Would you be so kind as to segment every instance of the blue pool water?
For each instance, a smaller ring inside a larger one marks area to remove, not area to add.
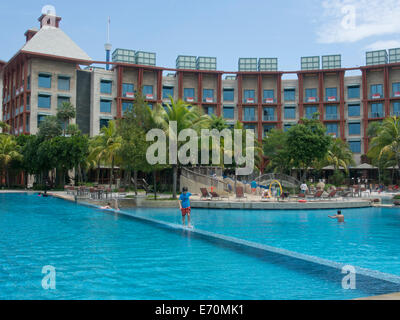
[[[318,270],[274,256],[262,256],[215,241],[199,238],[183,230],[167,228],[122,215],[103,211],[53,198],[44,198],[27,194],[0,194],[0,299],[348,299],[382,293],[377,290],[343,290],[340,281],[333,281],[320,276]],[[376,240],[385,241],[384,232],[377,234],[371,231],[386,226],[389,231],[400,227],[393,222],[395,212],[373,211],[362,210],[371,224],[359,226],[358,235],[349,236],[347,230],[351,225],[350,212],[347,224],[343,228],[329,220],[324,227],[321,222],[326,220],[313,211],[308,214],[295,212],[258,212],[193,210],[193,220],[196,228],[227,234],[287,248],[295,251],[318,254],[332,258],[336,249],[336,257],[352,252],[329,240],[338,235],[341,241],[358,242],[359,246],[353,246],[355,252],[365,243],[372,243]],[[161,221],[180,222],[176,210],[132,209],[131,214],[151,216]],[[44,290],[41,285],[43,265],[56,267],[56,290]],[[392,249],[379,253],[384,266],[386,254],[396,255],[396,241]],[[329,237],[324,241],[328,246],[313,243],[320,241],[323,235]],[[369,258],[373,260],[378,249],[373,247]],[[315,227],[306,227],[307,221]],[[357,218],[357,210],[351,213]],[[367,252],[368,244],[361,252]],[[380,249],[386,246],[379,242]],[[352,259],[360,256],[354,253]],[[373,233],[373,241],[368,240]],[[384,220],[391,215],[392,219]]]
[[[196,228],[272,246],[343,263],[371,269],[400,276],[400,209],[394,208],[365,208],[341,210],[345,217],[345,224],[340,224],[326,216],[335,214],[336,210],[317,210],[303,211],[299,210],[283,211],[251,210],[217,210],[193,209],[192,216],[193,223]],[[142,209],[131,209],[135,214],[169,222],[180,223],[180,213],[173,209],[153,209],[150,213]]]

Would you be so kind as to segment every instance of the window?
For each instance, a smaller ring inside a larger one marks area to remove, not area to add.
[[[318,110],[317,106],[307,106],[309,107],[305,107],[305,117],[308,119],[312,119],[314,114],[317,112],[318,112]]]
[[[257,102],[255,100],[255,90],[244,90],[244,102],[247,103],[253,103]]]
[[[361,153],[361,141],[359,140],[355,141],[349,141],[349,145],[350,149],[353,153]]]
[[[184,99],[186,100],[188,98],[192,98],[194,101],[195,93],[195,89],[193,88],[184,88]]]
[[[31,88],[30,83],[30,74],[27,78],[27,90],[30,90],[30,86]]]
[[[255,110],[255,108],[253,108],[245,107],[247,108],[243,108],[243,120],[246,121],[256,121]]]
[[[400,82],[396,82],[398,83],[393,83],[392,86],[392,95],[395,97],[400,97]]]
[[[268,99],[269,101],[271,98],[273,102],[274,96],[274,90],[272,89],[267,89],[269,90],[264,90],[263,93],[263,97],[264,101]]]
[[[275,125],[270,124],[268,125],[264,125],[263,128],[263,135],[264,137],[267,136],[270,131],[275,128]]]
[[[38,81],[38,87],[43,88],[51,88],[51,75],[45,74],[39,74]]]
[[[360,116],[360,104],[349,104],[348,107],[348,116],[351,117],[356,117]]]
[[[384,117],[383,104],[381,103],[374,103],[372,104],[371,105],[371,111],[369,117],[370,118],[382,118]]]
[[[224,118],[229,119],[234,119],[234,107],[228,106],[224,106],[223,109],[223,114]]]
[[[144,95],[146,99],[154,99],[153,92],[153,86],[151,85],[144,85],[143,88],[143,95]]]
[[[243,126],[245,130],[252,130],[255,135],[256,133],[256,125],[252,124],[244,124],[244,126]]]
[[[60,107],[65,101],[65,103],[69,103],[70,102],[70,98],[69,97],[59,96],[57,98],[57,106]]]
[[[357,123],[349,123],[348,125],[349,131],[349,135],[360,135],[361,133],[361,125],[358,121]]]
[[[173,99],[174,95],[174,87],[164,86],[163,89],[163,99],[169,99],[171,96]]]
[[[37,125],[38,129],[40,125],[46,118],[47,117],[49,116],[47,115],[40,115],[40,113],[37,117]]]
[[[375,84],[377,85],[372,85],[370,86],[371,94],[371,98],[382,98],[383,96],[383,85],[381,84]]]
[[[100,130],[104,127],[108,127],[108,122],[109,124],[110,119],[100,119]]]
[[[338,119],[337,109],[337,105],[327,105],[325,108],[325,119],[328,120],[334,120]]]
[[[234,89],[223,89],[223,100],[226,101],[234,101]]]
[[[296,107],[294,106],[286,106],[284,109],[284,118],[287,119],[296,119]]]
[[[127,97],[132,98],[134,97],[134,84],[130,83],[123,83],[122,86],[122,93],[123,97]]]
[[[275,108],[273,107],[267,107],[263,108],[263,121],[275,121]]]
[[[210,103],[214,102],[214,90],[212,89],[203,89],[203,102],[212,102]]]
[[[111,100],[107,100],[101,99],[100,102],[100,112],[103,113],[111,113],[111,108],[112,102]]]
[[[359,99],[360,97],[360,86],[358,85],[354,85],[352,86],[348,86],[348,99]]]
[[[41,108],[51,108],[51,97],[50,95],[40,94],[38,96],[38,107]]]
[[[295,89],[284,89],[284,100],[287,101],[295,101]]]
[[[326,88],[325,90],[326,96],[326,100],[329,101],[336,101],[337,99],[337,88]]]
[[[284,132],[288,131],[293,125],[291,124],[284,124]]]
[[[394,102],[393,105],[393,115],[400,116],[400,102]]]
[[[70,77],[64,76],[59,76],[58,79],[58,90],[67,91],[71,90],[70,89]]]
[[[101,80],[100,83],[100,92],[104,94],[111,94],[112,92],[112,81],[110,80]]]
[[[328,123],[327,125],[326,123],[327,133],[327,134],[331,135],[335,135],[333,136],[337,137],[339,136],[338,125],[337,123]]]
[[[210,117],[213,113],[214,115],[214,107],[207,106],[203,108],[205,109],[204,110],[205,114],[210,115]]]
[[[315,88],[308,88],[310,89],[305,89],[305,94],[307,103],[308,102],[314,102],[312,101],[313,99],[311,98],[317,98],[317,89]],[[309,99],[310,98],[312,99]],[[316,99],[315,100],[316,102]]]
[[[133,103],[129,102],[122,102],[122,113],[126,112],[127,110],[131,110],[133,106]]]

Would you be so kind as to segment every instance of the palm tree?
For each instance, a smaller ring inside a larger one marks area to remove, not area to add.
[[[192,107],[181,100],[175,101],[170,97],[170,103],[165,105],[165,108],[159,104],[152,112],[152,117],[155,124],[164,130],[165,134],[169,137],[169,126],[171,122],[177,122],[177,137],[182,130],[191,128],[199,132],[201,128],[207,127],[209,123],[209,116],[203,114],[200,108],[194,106]],[[173,172],[173,198],[176,198],[177,190],[177,186],[178,164],[172,164]],[[183,144],[182,142],[178,143],[178,149]]]
[[[334,171],[337,171],[341,166],[347,172],[350,165],[354,164],[353,155],[347,143],[342,140],[338,138],[334,138],[332,142],[328,151],[325,161],[325,163],[334,167]]]
[[[58,107],[57,114],[57,119],[63,124],[63,128],[64,136],[71,118],[72,119],[76,117],[76,111],[73,105],[69,102],[64,102]]]
[[[369,157],[376,160],[380,160],[384,156],[389,159],[393,159],[400,169],[400,117],[395,116],[384,119],[378,126],[375,131],[375,136],[371,140],[370,144],[370,148],[368,152]]]
[[[14,160],[18,160],[22,158],[22,156],[19,151],[19,148],[14,136],[8,135],[2,135],[4,134],[0,135],[0,164],[2,168],[6,173],[7,186],[9,187],[9,172],[8,167],[10,163]]]
[[[101,134],[92,143],[91,150],[88,159],[94,159],[99,166],[100,162],[101,162],[107,165],[111,165],[110,184],[111,189],[114,176],[114,168],[115,164],[119,161],[119,156],[118,154],[122,144],[122,138],[117,134],[116,126],[114,121],[109,121],[108,126],[101,129]]]

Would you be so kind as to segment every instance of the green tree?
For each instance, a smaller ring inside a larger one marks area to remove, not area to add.
[[[294,166],[301,169],[303,171],[302,180],[305,179],[307,172],[307,168],[311,166],[313,163],[317,163],[326,157],[331,141],[331,137],[326,134],[326,129],[320,121],[316,119],[302,119],[302,122],[290,128],[287,132],[287,151],[290,155]]]
[[[116,163],[119,163],[119,152],[122,145],[122,137],[117,133],[116,125],[114,121],[109,121],[108,126],[101,129],[101,134],[96,142],[98,143],[91,148],[91,152],[89,156],[92,159],[98,159],[103,163],[111,166],[110,183],[110,188],[112,187],[112,183],[114,178],[114,168]]]
[[[66,131],[69,124],[70,120],[75,118],[76,116],[76,111],[74,106],[69,102],[63,102],[58,108],[56,117],[62,124],[64,135],[66,134]]]
[[[137,171],[150,172],[160,169],[162,166],[153,166],[148,164],[146,157],[147,148],[151,145],[146,140],[146,132],[154,127],[151,110],[140,92],[136,94],[135,101],[131,109],[125,111],[123,118],[118,121],[117,129],[119,134],[122,138],[123,143],[119,151],[121,161],[121,165],[128,174],[127,177],[130,180],[132,170],[134,174],[133,181],[134,181],[135,193],[137,194]]]
[[[209,117],[203,114],[199,107],[193,106],[192,108],[181,100],[175,101],[171,98],[170,104],[166,104],[165,109],[160,105],[157,105],[152,112],[152,117],[155,124],[164,130],[164,131],[169,138],[169,126],[171,122],[177,122],[177,136],[182,130],[191,128],[195,130],[199,133],[201,129],[208,127],[209,121]],[[173,171],[173,198],[177,198],[177,179],[179,163],[179,158],[177,164],[171,164]],[[185,143],[183,142],[177,142],[178,148]]]
[[[62,128],[59,121],[56,116],[47,116],[39,126],[38,137],[41,139],[45,140],[53,138],[62,134]]]
[[[344,142],[343,140],[338,138],[334,138],[331,143],[327,154],[324,163],[326,165],[333,165],[335,173],[341,166],[348,174],[348,167],[354,164],[353,155],[349,147],[348,143]]]
[[[288,136],[287,133],[279,129],[272,129],[268,134],[263,140],[263,152],[264,156],[268,158],[268,164],[266,168],[269,170],[280,173],[288,173],[290,170],[292,164],[292,160],[289,153],[287,151],[287,140]]]
[[[400,117],[395,116],[384,119],[382,122],[373,125],[371,130],[374,134],[371,140],[369,149],[368,154],[369,157],[376,161],[384,158],[388,161],[395,162],[400,169]]]
[[[9,174],[9,166],[12,161],[19,160],[23,157],[20,153],[19,147],[16,140],[14,136],[1,134],[0,137],[0,164],[3,172],[5,172],[7,186],[10,187]]]

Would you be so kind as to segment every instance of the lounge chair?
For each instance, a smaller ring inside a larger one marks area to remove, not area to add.
[[[337,190],[332,190],[327,197],[328,199],[332,199],[335,198],[336,194],[337,194]]]
[[[242,199],[246,198],[246,197],[244,193],[243,187],[239,186],[241,187],[236,187],[236,198],[238,199]]]
[[[210,200],[212,198],[210,194],[209,193],[206,188],[200,188],[201,194],[201,195],[200,199],[202,200],[206,199],[204,200]]]
[[[221,196],[217,193],[212,191],[210,193],[212,200],[221,200]]]
[[[324,191],[322,190],[317,191],[314,195],[313,194],[310,198],[313,200],[316,200],[321,199],[322,195]]]

